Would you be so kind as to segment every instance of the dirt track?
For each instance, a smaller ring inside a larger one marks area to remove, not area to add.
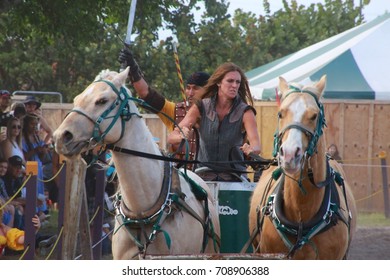
[[[390,227],[358,227],[357,231],[352,241],[348,258],[350,260],[390,260]]]

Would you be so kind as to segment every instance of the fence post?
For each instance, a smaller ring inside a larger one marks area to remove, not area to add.
[[[57,185],[58,187],[58,233],[61,233],[63,227],[64,221],[64,213],[65,195],[66,179],[67,167],[65,159],[60,157],[59,163],[60,162],[64,165],[58,177]],[[57,259],[61,260],[62,252],[62,247],[63,233],[59,238],[57,245]]]
[[[24,256],[24,259],[29,260],[33,260],[35,256],[35,245],[36,235],[35,228],[32,222],[32,219],[37,211],[36,212],[37,188],[38,162],[27,161],[26,166],[26,174],[32,175],[28,181],[25,186],[26,190],[26,202],[24,218],[25,229],[25,235],[24,246],[25,250],[27,250]]]
[[[104,213],[104,195],[106,183],[106,173],[105,169],[100,168],[96,173],[96,178],[95,203],[95,209],[97,212],[93,221],[92,226],[92,244],[94,245],[93,252],[94,260],[100,260],[102,256],[102,229]],[[99,158],[105,163],[105,152]]]
[[[388,218],[390,218],[390,213],[389,196],[388,185],[387,168],[386,157],[386,153],[385,151],[381,151],[379,154],[379,157],[381,161],[382,171],[383,192],[384,198],[385,217]]]
[[[84,213],[81,212],[82,201],[84,193],[85,183],[85,178],[86,162],[79,157],[67,160],[66,179],[64,209],[64,220],[63,227],[64,225],[62,244],[62,255],[61,259],[66,260],[71,260],[75,258],[77,246],[77,239],[80,227],[80,219],[88,219],[88,217],[80,217],[80,215]]]

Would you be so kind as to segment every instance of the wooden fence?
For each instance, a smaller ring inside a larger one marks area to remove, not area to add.
[[[345,100],[325,100],[324,103],[327,126],[325,133],[326,142],[336,144],[342,158],[347,178],[353,190],[359,211],[370,212],[383,212],[384,206],[383,187],[387,187],[389,183],[382,180],[382,168],[379,153],[384,151],[388,156],[390,152],[390,102]],[[256,102],[255,106],[257,113],[257,122],[262,144],[262,155],[266,158],[272,158],[273,136],[276,128],[277,118],[277,108],[275,102]],[[42,105],[44,115],[53,129],[58,126],[72,107],[72,104],[62,104],[46,103]],[[159,139],[160,147],[166,148],[167,129],[155,114],[143,114],[145,121],[154,136]],[[383,168],[389,170],[387,166]]]

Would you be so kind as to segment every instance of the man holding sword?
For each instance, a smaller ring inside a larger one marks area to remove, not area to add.
[[[125,46],[120,52],[118,60],[121,64],[121,68],[131,67],[128,76],[133,86],[141,99],[145,100],[155,111],[166,126],[170,133],[175,128],[175,124],[172,120],[178,123],[182,120],[193,103],[195,99],[201,97],[202,87],[208,82],[209,74],[202,72],[194,72],[187,80],[186,87],[184,91],[180,72],[179,70],[183,98],[185,99],[184,101],[176,104],[174,102],[170,101],[149,86],[145,80],[141,70],[129,48],[131,44],[131,36],[135,15],[137,0],[132,0],[129,12],[127,31],[125,42]],[[172,146],[170,150],[176,153],[176,157],[180,159],[185,159],[192,160],[196,159],[196,153],[199,145],[199,141],[196,129],[192,128],[187,139],[189,143],[189,151],[186,151],[186,147]],[[193,165],[188,165],[189,170],[193,168]]]
[[[129,78],[133,86],[140,98],[146,101],[150,106],[154,108],[159,116],[170,132],[176,127],[171,119],[173,119],[178,124],[184,117],[186,113],[196,99],[201,99],[202,89],[206,84],[210,76],[204,72],[196,72],[190,75],[187,80],[185,90],[186,100],[182,102],[176,103],[168,100],[154,89],[149,87],[143,76],[142,72],[131,51],[125,47],[120,52],[118,61],[122,64],[130,67]],[[189,160],[194,160],[196,157],[196,153],[198,145],[197,134],[193,128],[188,139],[190,148],[189,151]],[[172,147],[171,150],[177,152],[178,157],[178,158],[185,159],[185,148],[178,151],[178,147]],[[165,115],[170,116],[169,120]]]

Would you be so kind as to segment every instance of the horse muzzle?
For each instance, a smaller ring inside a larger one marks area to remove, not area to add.
[[[68,130],[62,131],[56,130],[53,135],[54,145],[55,143],[55,149],[57,153],[69,157],[80,154],[88,145],[88,141],[86,140],[74,140],[76,139],[71,132],[67,131]]]
[[[293,149],[286,149],[286,148],[282,146],[280,150],[280,157],[279,155],[280,164],[284,171],[289,174],[294,174],[298,172],[300,172],[303,155],[301,149],[297,147]]]

